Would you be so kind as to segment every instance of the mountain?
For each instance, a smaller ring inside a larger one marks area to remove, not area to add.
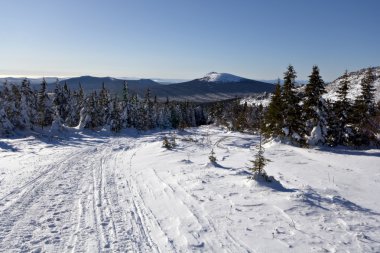
[[[362,79],[363,79],[368,68],[364,68],[357,71],[352,72],[348,73],[348,79],[350,82],[350,87],[348,95],[348,98],[354,100],[361,92],[361,86],[360,84]],[[337,93],[336,93],[338,89],[340,81],[342,80],[342,76],[341,76],[326,86],[327,94],[324,95],[325,98],[333,100],[337,100]],[[375,100],[376,102],[380,101],[380,66],[378,67],[374,67],[373,69],[375,76],[374,86],[376,90],[375,95]]]
[[[75,77],[60,81],[61,85],[62,84],[66,83],[70,89],[78,89],[80,83],[85,92],[85,93],[89,93],[93,91],[97,91],[101,89],[103,84],[104,84],[107,89],[113,94],[121,94],[125,81],[127,81],[129,88],[131,92],[136,93],[141,96],[143,96],[147,88],[151,88],[157,86],[162,86],[158,83],[149,79],[129,80],[117,79],[119,78],[105,77],[82,76],[80,77]],[[55,83],[51,83],[49,86],[49,90],[54,90]]]
[[[80,83],[86,94],[87,93],[100,90],[103,84],[113,94],[121,94],[125,80],[127,81],[130,92],[138,94],[139,97],[144,97],[147,89],[150,88],[152,96],[157,96],[157,99],[163,101],[167,98],[171,100],[182,101],[208,102],[229,99],[237,97],[243,97],[265,92],[271,92],[275,89],[273,84],[263,82],[249,79],[226,73],[211,72],[200,78],[184,82],[164,84],[148,79],[130,80],[108,77],[102,77],[86,76],[76,77],[59,80],[60,84],[66,83],[71,90],[78,89]],[[48,90],[53,92],[55,87],[57,78],[44,79],[48,82]],[[8,80],[9,83],[13,83],[20,84],[24,78],[3,78],[3,81]],[[32,86],[38,88],[42,81],[42,77],[37,79],[30,79]]]
[[[48,83],[55,83],[57,79],[64,80],[56,77],[48,77],[42,78],[42,77],[40,78],[27,78],[32,86],[35,87],[40,85],[43,79]],[[4,78],[0,78],[0,86],[1,86],[6,82],[8,82],[10,84],[16,84],[20,85],[22,82],[26,77],[2,77]]]
[[[55,88],[56,82],[58,79],[60,84],[66,83],[71,90],[74,90],[79,88],[80,83],[86,93],[89,93],[93,91],[97,91],[101,89],[104,82],[105,87],[110,90],[111,93],[116,94],[121,94],[125,80],[116,78],[108,77],[81,76],[80,77],[76,77],[64,79],[59,79],[55,77],[50,77],[45,79],[48,85],[48,91],[52,92]],[[133,92],[141,96],[145,94],[146,89],[155,86],[160,86],[161,84],[152,80],[148,79],[141,79],[137,80],[127,80],[129,89]],[[25,78],[20,78],[8,77],[6,78],[0,78],[1,85],[6,81],[11,84],[16,84],[20,85]],[[44,78],[27,78],[30,82],[32,87],[38,89],[43,79]]]
[[[158,99],[166,99],[167,96],[171,100],[183,101],[185,100],[199,102],[206,102],[215,101],[247,96],[265,92],[273,92],[275,85],[241,77],[226,73],[221,73],[211,72],[203,77],[185,82],[165,85],[150,87],[152,94],[156,95]]]
[[[245,79],[241,77],[226,73],[224,73],[210,72],[210,73],[199,79],[198,79],[199,81],[208,82],[222,83],[231,82],[239,82]]]

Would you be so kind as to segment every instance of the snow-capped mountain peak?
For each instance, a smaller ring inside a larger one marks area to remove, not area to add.
[[[210,72],[203,77],[199,79],[200,81],[209,82],[239,82],[244,78],[230,74],[226,73],[224,73]]]

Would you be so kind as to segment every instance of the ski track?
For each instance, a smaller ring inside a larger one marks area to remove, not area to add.
[[[38,169],[44,171],[39,175],[31,178],[23,185],[15,188],[11,192],[0,197],[1,202],[0,211],[0,252],[16,251],[27,252],[31,251],[66,252],[108,252],[119,251],[142,252],[153,252],[158,250],[150,238],[143,223],[142,211],[131,192],[119,197],[118,192],[126,189],[131,190],[127,179],[124,185],[117,185],[125,179],[116,175],[117,158],[122,152],[113,149],[117,143],[110,142],[93,147],[83,147],[68,153],[56,160],[44,168]],[[119,201],[123,201],[129,209],[125,210]]]
[[[0,252],[266,252],[270,251],[285,252],[305,252],[341,252],[345,249],[357,252],[377,252],[380,248],[380,215],[345,199],[332,189],[321,190],[308,186],[277,192],[269,189],[252,186],[244,180],[244,170],[228,163],[232,156],[245,156],[257,139],[234,133],[221,133],[214,129],[195,130],[190,137],[197,142],[181,142],[177,150],[169,151],[162,149],[160,135],[149,135],[138,138],[124,136],[90,140],[71,147],[63,145],[54,146],[54,152],[43,152],[45,148],[20,145],[28,151],[14,154],[15,159],[23,159],[22,167],[34,166],[33,173],[16,184],[0,192]],[[209,166],[186,149],[197,150],[207,157],[210,143],[217,143],[214,150],[224,154],[220,167]],[[296,151],[300,158],[292,164],[307,164],[313,157],[305,150]],[[273,148],[268,155],[280,154],[280,160],[296,155],[294,150],[284,149],[276,152]],[[161,164],[154,164],[154,157],[168,162],[167,168]],[[175,151],[176,158],[183,157],[179,162],[169,159]],[[38,161],[28,153],[38,154],[42,152]],[[298,247],[303,242],[308,242],[308,248]],[[279,173],[281,180],[289,182]],[[171,162],[177,166],[170,167]],[[52,148],[48,144],[45,149]],[[8,153],[1,156],[8,157]],[[328,168],[327,162],[323,165]]]

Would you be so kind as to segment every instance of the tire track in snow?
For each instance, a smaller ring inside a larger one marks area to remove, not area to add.
[[[146,145],[147,143],[135,142],[135,146],[127,153],[131,153],[130,158],[128,162],[128,167],[125,182],[127,191],[124,193],[127,193],[127,201],[129,209],[127,213],[127,219],[131,219],[131,229],[130,234],[133,238],[133,245],[134,251],[143,252],[160,252],[160,251],[157,245],[153,240],[150,235],[150,230],[158,230],[162,233],[160,226],[152,216],[149,217],[149,209],[145,205],[143,200],[136,190],[138,186],[135,181],[133,177],[133,166],[132,162],[138,151],[142,145]]]
[[[70,167],[75,160],[87,153],[87,150],[77,152],[71,152],[49,166],[49,169],[42,174],[31,180],[23,186],[24,190],[11,205],[1,212],[0,248],[5,249],[17,249],[23,251],[28,251],[32,249],[40,249],[39,245],[44,243],[48,249],[57,249],[61,243],[62,237],[69,228],[64,225],[70,214],[69,210],[65,207],[65,203],[73,201],[74,193],[79,185],[71,185],[69,175],[72,174],[80,178],[83,171],[79,170],[77,166]]]
[[[115,150],[115,147],[123,146],[120,143],[131,141],[127,138],[115,139],[117,138],[111,138],[110,142],[103,146],[100,154],[88,154],[92,161],[91,175],[89,185],[89,190],[85,196],[82,196],[77,205],[83,208],[82,212],[78,212],[78,217],[76,217],[76,222],[75,235],[70,240],[73,245],[70,249],[74,252],[92,251],[111,252],[119,251],[124,252],[160,252],[151,238],[147,229],[148,219],[145,214],[144,208],[132,192],[133,190],[129,181],[121,175],[117,176],[116,172],[129,169],[120,157],[130,153],[131,146],[126,150]],[[136,140],[132,140],[132,146],[137,147],[142,144],[136,144]],[[124,164],[125,168],[121,168]]]
[[[104,161],[105,157],[109,156],[111,152],[109,146],[109,142],[96,149],[96,151],[101,150],[101,152],[96,152],[88,155],[87,159],[89,158],[90,164],[85,167],[90,172],[86,179],[87,189],[82,192],[83,193],[78,203],[78,209],[81,210],[77,213],[77,217],[73,217],[73,223],[76,223],[76,227],[74,235],[70,240],[69,248],[74,252],[92,251],[103,252],[111,251],[110,250],[113,234],[106,227],[108,224],[109,220],[105,212],[106,205],[104,204],[106,198],[104,194],[103,173],[104,175]]]
[[[232,236],[231,234],[225,226],[222,228],[205,212],[198,206],[198,200],[194,198],[192,194],[179,184],[178,180],[173,176],[171,176],[171,182],[175,182],[175,184],[164,181],[158,174],[156,170],[153,170],[156,177],[162,184],[170,189],[173,197],[177,199],[172,203],[180,203],[186,206],[189,212],[195,217],[197,222],[201,225],[202,229],[198,231],[198,235],[199,239],[205,240],[209,246],[213,247],[216,245],[222,245],[220,250],[224,250],[228,252],[250,252],[249,248]],[[204,246],[203,242],[201,242],[197,245],[193,245],[194,248],[200,245]],[[182,195],[182,198],[178,199],[176,195],[175,193]]]

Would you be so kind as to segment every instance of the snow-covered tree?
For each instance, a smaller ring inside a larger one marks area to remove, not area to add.
[[[338,100],[335,104],[334,108],[337,124],[336,128],[336,132],[337,136],[335,136],[336,144],[346,145],[350,145],[351,133],[352,135],[351,127],[349,123],[349,113],[351,109],[351,104],[348,98],[348,93],[350,85],[349,77],[348,76],[348,72],[346,71],[340,80],[338,89],[337,94]]]
[[[80,123],[80,112],[84,105],[84,92],[82,87],[80,83],[79,84],[79,88],[78,90],[74,90],[73,94],[70,98],[69,103],[69,108],[70,108],[68,117],[66,120],[66,124],[71,127],[76,126]]]
[[[305,145],[305,138],[304,140],[305,130],[304,123],[302,117],[300,117],[302,114],[302,109],[300,105],[300,99],[297,94],[295,90],[295,83],[296,73],[292,65],[288,65],[288,70],[284,74],[284,83],[282,91],[283,115],[283,130],[285,137],[289,138],[293,142],[297,143],[301,145]]]
[[[121,117],[121,111],[117,98],[114,98],[112,104],[110,116],[110,130],[114,132],[118,132],[122,129],[123,125],[123,123]]]
[[[165,104],[159,108],[157,114],[157,126],[162,129],[167,129],[172,127],[170,120],[170,112],[169,108],[167,104]]]
[[[101,124],[101,118],[99,117],[98,98],[97,93],[93,92],[86,97],[85,101],[80,113],[80,118],[79,127],[80,129],[85,128],[93,129],[97,128],[102,125]]]
[[[151,93],[149,87],[146,91],[145,98],[144,96],[143,108],[141,108],[142,115],[143,119],[143,128],[144,130],[151,129],[155,128],[155,121],[154,108],[154,104],[151,98]]]
[[[109,90],[105,88],[105,84],[103,82],[102,88],[97,99],[98,114],[97,116],[99,120],[99,126],[103,126],[108,125],[111,112],[110,108],[111,106],[111,102]]]
[[[6,104],[4,99],[3,92],[0,96],[0,136],[2,136],[7,135],[12,133],[14,129],[14,127],[8,118],[5,108],[5,104]]]
[[[368,145],[376,139],[377,127],[374,121],[375,111],[375,98],[374,100],[375,90],[374,85],[375,77],[372,68],[368,68],[366,72],[364,77],[361,82],[361,94],[355,99],[354,103],[350,117],[350,121],[352,125],[353,133],[351,143],[356,146]]]
[[[49,97],[47,93],[47,84],[44,78],[43,80],[40,89],[38,92],[37,99],[37,122],[39,126],[43,128],[43,127],[48,126],[52,123],[52,112],[51,103]]]
[[[30,83],[28,79],[24,79],[22,82],[20,89],[20,97],[21,95],[20,104],[20,115],[23,127],[26,129],[31,129],[36,122],[36,100],[35,95],[30,86]]]
[[[123,94],[123,100],[125,106],[128,103],[129,99],[129,94],[128,85],[127,81],[124,81],[123,87],[123,91],[122,96]]]
[[[56,86],[54,90],[54,94],[53,101],[54,110],[53,123],[54,121],[56,125],[58,123],[56,122],[63,123],[66,118],[67,118],[68,112],[68,103],[67,99],[68,99],[65,95],[63,90],[58,80],[56,82]]]
[[[312,74],[309,77],[309,81],[305,89],[305,95],[303,103],[303,107],[304,117],[306,124],[306,130],[308,137],[309,144],[315,145],[316,144],[324,144],[326,140],[327,136],[326,122],[327,114],[326,103],[322,95],[326,93],[324,81],[323,82],[322,78],[319,73],[319,69],[317,66],[313,66]]]

